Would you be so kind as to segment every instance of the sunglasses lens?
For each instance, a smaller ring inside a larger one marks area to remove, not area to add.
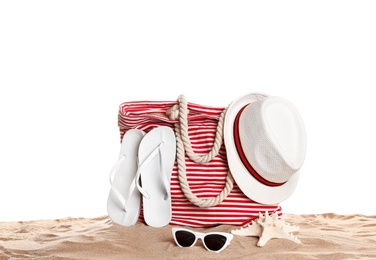
[[[227,238],[224,236],[216,234],[212,234],[205,236],[204,241],[207,248],[213,251],[218,251],[223,248],[223,247],[226,243]]]
[[[188,247],[192,246],[195,241],[195,236],[194,234],[187,231],[177,231],[175,234],[176,240],[180,246],[184,247]]]

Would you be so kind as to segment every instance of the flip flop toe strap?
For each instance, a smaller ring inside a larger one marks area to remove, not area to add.
[[[160,173],[159,175],[164,186],[165,190],[166,194],[165,192],[164,200],[167,200],[169,197],[169,190],[170,188],[169,181],[166,174],[164,174],[166,171],[163,163],[162,154],[159,148],[159,154],[160,164],[159,162],[160,168]]]
[[[122,162],[125,160],[126,156],[127,155],[121,155],[118,160],[111,169],[110,171],[109,178],[111,189],[115,195],[116,197],[123,207],[123,209],[126,213],[128,211],[127,208],[127,202],[128,202],[131,195],[135,189],[135,184],[133,180],[131,183],[130,188],[128,193],[126,199],[124,197],[115,185],[114,183],[114,179],[117,172],[117,170]]]
[[[164,173],[165,173],[162,159],[161,147],[165,144],[162,141],[157,147],[153,149],[153,150],[138,167],[138,171],[135,180],[138,189],[145,199],[150,199],[150,195],[149,194],[140,184],[140,178],[143,171],[158,154],[159,156],[160,173],[159,176],[160,176],[166,193],[164,199],[168,199],[169,195],[169,183],[167,177]]]

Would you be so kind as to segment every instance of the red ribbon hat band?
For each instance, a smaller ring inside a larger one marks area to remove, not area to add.
[[[265,179],[256,172],[256,171],[251,165],[246,157],[242,147],[240,138],[239,133],[239,119],[243,111],[248,105],[249,104],[247,104],[239,110],[234,122],[234,127],[233,131],[235,144],[236,149],[240,159],[246,169],[251,173],[253,177],[261,183],[268,186],[272,187],[276,187],[281,186],[287,182],[279,183],[271,182]]]

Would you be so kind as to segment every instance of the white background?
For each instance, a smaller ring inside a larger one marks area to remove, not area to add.
[[[174,100],[183,93],[190,102],[223,107],[239,97],[250,92],[261,92],[286,98],[293,102],[301,112],[306,125],[308,137],[308,149],[299,184],[294,194],[281,204],[284,212],[297,214],[331,212],[343,214],[375,214],[376,108],[375,96],[376,72],[376,2],[372,1],[190,1],[0,1],[0,221],[101,216],[106,214],[106,202],[109,190],[108,173],[118,154],[120,137],[117,125],[117,115],[119,103],[135,100]]]

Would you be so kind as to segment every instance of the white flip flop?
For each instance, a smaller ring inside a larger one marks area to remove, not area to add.
[[[141,141],[145,134],[143,131],[133,129],[127,131],[124,135],[122,141],[119,158],[118,160],[112,168],[110,172],[110,179],[111,189],[108,197],[107,206],[108,215],[113,222],[125,226],[133,226],[137,221],[140,213],[141,201],[141,196],[135,184],[135,179],[138,167],[138,149]]]
[[[175,135],[172,129],[168,127],[163,126],[155,128],[145,135],[140,144],[139,149],[139,167],[137,175],[136,183],[139,190],[143,196],[143,208],[144,220],[149,226],[156,227],[166,226],[171,220],[171,205],[170,180],[175,160],[176,150],[176,142]]]

